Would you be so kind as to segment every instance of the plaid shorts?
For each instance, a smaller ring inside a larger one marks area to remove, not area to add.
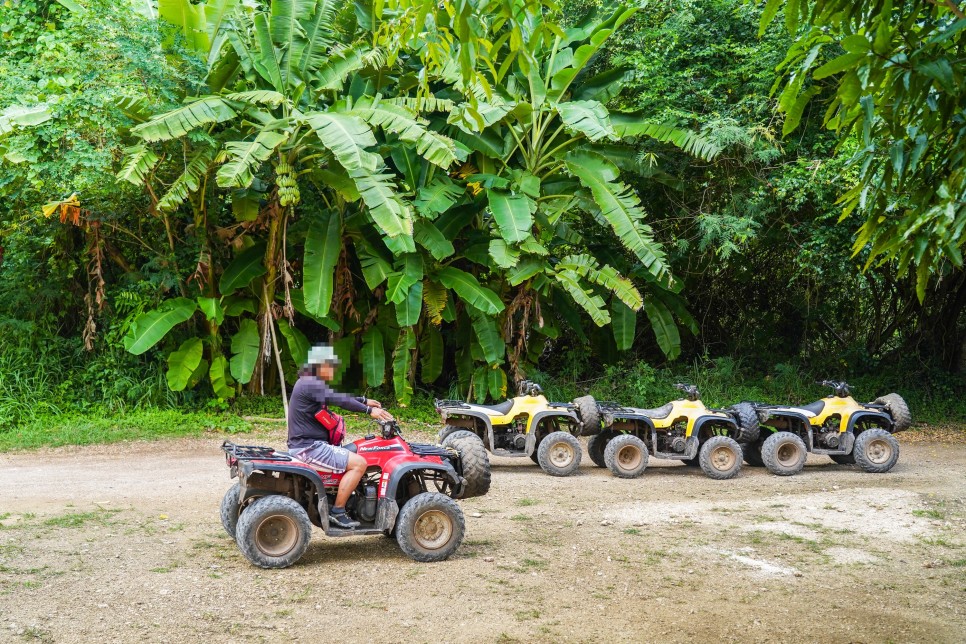
[[[314,466],[319,469],[323,469],[335,473],[340,473],[346,470],[350,452],[344,448],[332,445],[324,441],[317,441],[307,447],[290,449],[289,452],[291,456]]]

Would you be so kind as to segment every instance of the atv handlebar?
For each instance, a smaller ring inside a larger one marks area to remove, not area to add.
[[[397,436],[401,436],[402,432],[396,420],[382,421],[377,420],[376,422],[380,427],[383,438],[388,439]]]
[[[682,391],[686,394],[688,400],[694,401],[699,399],[699,392],[696,386],[690,384],[684,383],[676,383],[673,387]]]
[[[850,386],[845,381],[840,381],[822,380],[824,381],[816,382],[816,384],[833,388],[836,396],[841,397],[848,397],[851,391]]]
[[[526,380],[521,380],[517,385],[517,391],[519,395],[537,396],[543,393],[542,387],[538,384],[532,381]]]

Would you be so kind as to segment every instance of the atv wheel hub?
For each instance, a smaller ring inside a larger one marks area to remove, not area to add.
[[[287,516],[278,515],[265,518],[258,526],[255,532],[255,540],[257,548],[269,557],[281,557],[290,552],[297,544],[299,539],[298,529],[294,521]]]
[[[722,471],[728,471],[735,465],[737,458],[733,450],[726,446],[719,446],[713,450],[710,456],[710,461],[715,470]]]
[[[891,459],[893,451],[891,445],[886,441],[877,439],[869,442],[867,449],[867,457],[873,464],[880,465],[886,463]]]
[[[625,446],[619,450],[616,456],[616,459],[621,469],[628,470],[636,469],[640,465],[642,458],[641,451],[637,448],[633,446]]]
[[[794,443],[786,443],[778,447],[776,454],[777,461],[783,466],[788,467],[792,467],[798,462],[799,456],[799,449]]]
[[[549,460],[554,467],[565,468],[571,464],[575,458],[575,454],[571,446],[564,442],[560,442],[552,446],[548,454]]]
[[[436,550],[445,546],[453,536],[453,525],[449,516],[443,512],[436,510],[431,510],[422,514],[416,521],[413,527],[413,534],[420,547],[427,550]]]

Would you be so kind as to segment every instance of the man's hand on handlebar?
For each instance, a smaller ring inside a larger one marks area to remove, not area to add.
[[[382,421],[391,421],[395,418],[388,412],[380,407],[377,407],[370,405],[371,409],[370,416],[374,419]]]

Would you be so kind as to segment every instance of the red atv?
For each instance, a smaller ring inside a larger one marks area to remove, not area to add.
[[[251,563],[264,568],[283,568],[294,564],[307,550],[314,524],[333,537],[380,534],[395,537],[404,553],[419,562],[443,561],[455,551],[464,537],[464,516],[454,500],[487,494],[490,483],[489,461],[481,440],[465,440],[445,447],[426,444],[409,444],[402,438],[396,421],[380,423],[382,437],[372,435],[343,446],[368,460],[366,473],[346,504],[346,513],[362,525],[354,530],[329,527],[328,512],[343,474],[327,472],[270,447],[242,446],[225,441],[222,446],[232,478],[240,479],[227,492],[221,504],[221,519],[226,532],[235,538],[240,550]]]

